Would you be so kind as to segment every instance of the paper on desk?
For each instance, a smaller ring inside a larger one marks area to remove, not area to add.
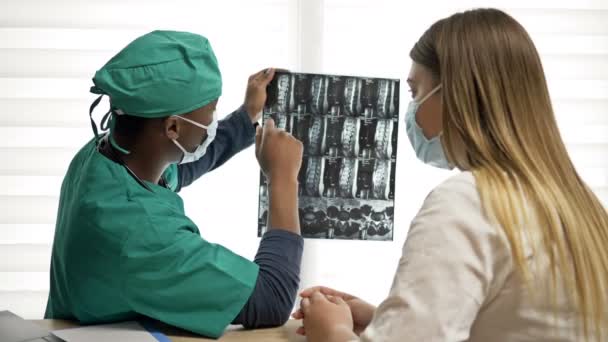
[[[0,311],[0,341],[7,342],[41,341],[49,336],[49,331],[41,326],[32,322],[27,321],[9,311]]]
[[[125,341],[132,342],[158,342],[155,338],[137,322],[124,322],[113,324],[88,326],[84,327],[59,330],[53,331],[52,334],[68,342],[103,342],[110,341],[121,342]]]

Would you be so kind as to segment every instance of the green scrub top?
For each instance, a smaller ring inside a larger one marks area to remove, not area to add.
[[[94,139],[80,150],[71,163],[62,185],[52,256],[50,291],[45,318],[76,319],[85,324],[135,319],[143,315],[200,334],[217,338],[238,314],[250,296],[257,280],[258,266],[221,246],[207,242],[202,238],[196,225],[185,215],[182,200],[174,191],[152,183],[147,183],[151,191],[139,184],[124,167],[101,154]],[[169,169],[167,176],[175,177],[175,169]]]

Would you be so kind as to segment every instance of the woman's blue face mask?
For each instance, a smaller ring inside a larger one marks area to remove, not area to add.
[[[416,121],[416,114],[422,104],[435,93],[441,89],[441,84],[432,90],[419,101],[413,100],[409,104],[405,118],[406,128],[409,140],[416,154],[417,158],[425,163],[436,167],[450,170],[454,168],[447,160],[441,142],[441,133],[431,139],[427,139]]]

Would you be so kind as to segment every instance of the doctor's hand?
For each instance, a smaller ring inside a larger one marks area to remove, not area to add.
[[[263,109],[267,96],[266,88],[274,76],[275,70],[271,68],[268,68],[250,76],[248,82],[244,104],[243,106],[249,115],[253,123],[259,121],[262,116]]]
[[[296,182],[301,165],[302,160],[303,146],[301,142],[288,133],[283,130],[276,128],[273,119],[267,119],[263,128],[258,127],[256,133],[256,155],[259,165],[271,184],[278,181]]]
[[[318,292],[329,297],[337,297],[342,298],[349,307],[351,311],[352,318],[354,325],[354,332],[358,335],[365,330],[367,326],[371,323],[376,307],[368,303],[361,299],[349,294],[326,287],[320,286],[316,286],[304,290],[299,294],[303,298],[309,298],[313,293]],[[304,318],[304,313],[301,308],[291,316],[295,319],[300,319]],[[306,334],[304,327],[300,327],[297,332],[302,335]]]

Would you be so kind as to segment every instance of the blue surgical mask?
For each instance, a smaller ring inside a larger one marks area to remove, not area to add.
[[[409,139],[418,159],[429,165],[440,168],[451,170],[453,167],[448,161],[445,156],[441,141],[441,133],[431,139],[427,139],[416,121],[416,114],[421,105],[431,96],[441,89],[441,84],[431,91],[418,102],[413,99],[409,104],[405,118],[407,134]]]
[[[175,116],[181,119],[201,128],[205,129],[207,132],[207,137],[202,143],[198,145],[194,152],[188,152],[178,141],[174,139],[172,140],[174,143],[184,154],[180,164],[184,164],[196,161],[204,156],[208,147],[212,142],[216,135],[218,124],[215,113],[213,115],[213,121],[207,126],[204,125],[197,122],[180,116]]]

